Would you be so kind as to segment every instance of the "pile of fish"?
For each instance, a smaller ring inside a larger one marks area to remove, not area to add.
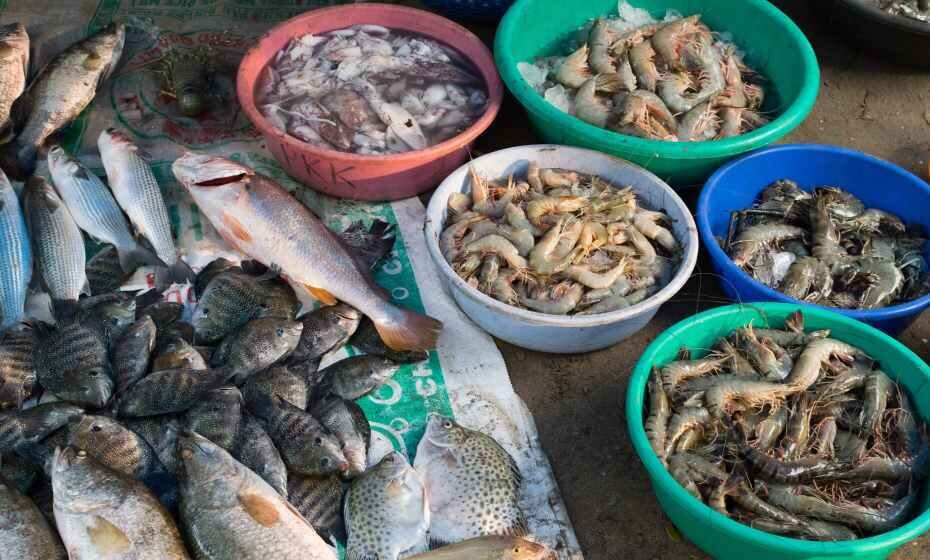
[[[359,25],[318,35],[309,34],[292,39],[263,72],[257,90],[259,109],[274,126],[301,140],[320,147],[359,154],[393,154],[423,149],[454,137],[474,123],[485,111],[487,103],[486,86],[476,69],[458,52],[427,37],[388,29],[377,25]]]
[[[23,24],[15,23],[0,27],[0,44],[4,48],[0,66],[0,145],[0,166],[14,179],[23,180],[34,171],[37,153],[45,144],[49,137],[69,124],[92,102],[100,86],[110,75],[120,60],[125,40],[125,27],[121,24],[111,24],[93,35],[76,43],[52,59],[25,88],[29,72],[29,38]]]
[[[663,21],[657,21],[647,12],[621,1],[619,16],[600,18],[580,30],[578,39],[569,46],[571,53],[566,56],[541,57],[532,63],[522,62],[517,66],[525,80],[554,106],[591,124],[624,134],[665,141],[701,141],[738,136],[767,124],[769,119],[760,112],[765,96],[762,77],[746,65],[736,47],[713,33],[696,15],[685,17],[670,11]]]
[[[757,280],[794,298],[823,305],[851,309],[875,309],[914,299],[930,293],[930,275],[924,254],[927,234],[920,225],[905,224],[897,216],[876,208],[868,208],[852,194],[836,187],[819,187],[808,193],[791,180],[779,180],[766,187],[752,208],[732,213],[727,239],[719,242],[737,265]]]
[[[643,301],[669,282],[681,256],[681,244],[667,227],[672,220],[662,212],[643,208],[630,188],[618,188],[598,176],[557,168],[542,168],[535,162],[529,162],[525,178],[494,181],[481,177],[472,167],[470,192],[451,194],[448,201],[448,220],[439,240],[440,250],[455,272],[471,286],[500,301],[543,313],[588,315],[618,310]]]
[[[930,456],[926,424],[917,417],[905,390],[880,369],[880,364],[859,348],[830,337],[829,330],[806,332],[800,311],[789,316],[783,329],[744,327],[717,341],[710,355],[694,360],[685,348],[677,360],[655,369],[648,383],[649,396],[645,430],[654,451],[672,475],[689,493],[724,515],[766,532],[812,540],[849,540],[887,532],[908,522],[916,512],[919,482],[926,477]]]
[[[871,4],[890,14],[905,17],[926,23],[930,23],[930,0],[870,0]]]

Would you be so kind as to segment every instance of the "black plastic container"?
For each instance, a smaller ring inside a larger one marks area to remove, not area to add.
[[[930,68],[930,24],[904,17],[889,14],[871,5],[864,0],[812,0],[811,5],[828,26],[836,32],[864,47],[882,54],[890,60],[904,64]]]

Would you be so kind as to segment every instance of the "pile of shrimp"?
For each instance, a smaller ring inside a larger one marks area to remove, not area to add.
[[[905,17],[926,23],[930,23],[930,0],[871,0],[871,4],[890,14]]]
[[[492,297],[508,304],[544,313],[585,315],[609,312],[631,306],[644,300],[668,283],[680,260],[681,246],[669,228],[671,220],[665,213],[641,207],[632,189],[615,187],[600,177],[563,169],[542,168],[535,162],[530,162],[525,177],[493,181],[481,176],[471,167],[471,193],[453,193],[448,199],[448,219],[439,241],[441,252],[457,274],[473,287]]]
[[[458,52],[429,38],[373,25],[358,25],[317,35],[309,34],[292,39],[262,72],[257,90],[259,110],[275,127],[305,142],[324,148],[365,155],[395,154],[427,148],[456,136],[478,120],[487,108],[487,89],[477,69]]]
[[[518,66],[524,78],[548,101],[560,109],[596,126],[629,135],[667,141],[699,141],[738,136],[767,124],[768,120],[760,111],[765,95],[761,76],[747,66],[733,44],[724,41],[701,22],[698,15],[684,17],[670,12],[662,22],[654,20],[649,14],[622,1],[618,18],[598,18],[580,31],[580,46],[566,56],[545,57]]]
[[[724,515],[765,532],[811,540],[850,540],[889,531],[906,523],[916,514],[918,482],[925,477],[930,456],[926,424],[917,418],[906,393],[863,350],[830,337],[829,330],[805,332],[803,315],[798,311],[787,318],[784,329],[744,327],[717,341],[711,353],[695,360],[684,348],[676,360],[654,370],[648,385],[648,412],[644,427],[653,450],[672,475],[689,493]]]
[[[926,234],[919,225],[906,225],[897,216],[878,209],[868,208],[852,194],[835,187],[820,187],[808,193],[791,180],[779,180],[768,186],[750,209],[732,213],[727,239],[720,242],[734,262],[755,279],[796,299],[828,306],[852,309],[875,309],[911,300],[930,293],[930,276],[924,253]]]

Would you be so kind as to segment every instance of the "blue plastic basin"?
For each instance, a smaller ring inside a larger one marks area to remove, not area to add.
[[[724,278],[722,286],[729,297],[737,301],[778,301],[811,305],[791,298],[753,279],[734,264],[717,242],[716,237],[726,238],[731,212],[750,207],[764,188],[777,179],[791,179],[807,190],[826,185],[839,187],[856,195],[868,206],[888,211],[898,216],[906,223],[918,223],[930,232],[930,186],[920,178],[893,164],[857,151],[827,145],[801,144],[776,146],[755,151],[720,168],[707,181],[699,197],[696,220],[701,239],[710,254],[715,271]],[[850,310],[830,308],[840,313],[865,322],[892,334],[902,331],[930,304],[930,295],[903,303],[875,310]],[[930,258],[930,243],[925,249],[925,258]]]

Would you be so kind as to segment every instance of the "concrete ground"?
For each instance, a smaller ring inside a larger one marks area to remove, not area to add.
[[[646,473],[635,454],[626,430],[623,405],[629,373],[643,349],[670,325],[699,311],[725,303],[714,276],[699,273],[712,270],[705,254],[701,257],[695,275],[682,292],[665,305],[647,328],[612,348],[584,355],[551,355],[526,350],[499,342],[515,387],[534,414],[545,449],[549,456],[587,560],[681,558],[706,558],[704,554],[677,534],[655,500]],[[925,178],[930,150],[930,72],[895,66],[841,41],[809,13],[806,0],[775,1],[805,30],[819,57],[823,74],[821,93],[812,115],[785,141],[837,144],[861,150],[892,161]],[[475,147],[481,152],[537,141],[519,105],[509,97],[497,122]],[[930,313],[926,313],[899,338],[925,360],[930,358]],[[930,559],[930,536],[926,536],[896,552],[894,560]],[[696,188],[684,194],[693,210],[697,195]],[[490,40],[493,29],[476,27],[478,33]]]

